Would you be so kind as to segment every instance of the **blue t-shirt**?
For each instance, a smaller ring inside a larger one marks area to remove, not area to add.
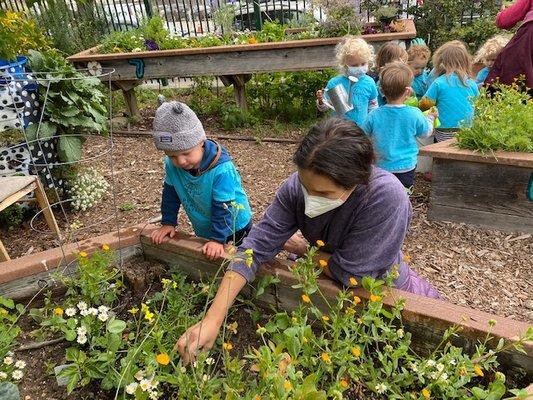
[[[330,79],[326,86],[326,90],[330,89],[340,84],[342,84],[349,96],[349,100],[353,105],[353,109],[344,115],[344,118],[354,121],[358,126],[362,126],[368,114],[368,110],[370,103],[376,101],[377,93],[376,85],[374,81],[370,76],[366,75],[359,77],[357,82],[350,81],[346,75],[339,75],[331,79]]]
[[[463,124],[470,125],[474,114],[473,99],[479,95],[479,90],[475,81],[470,78],[465,79],[465,86],[461,81],[457,75],[454,73],[448,76],[446,75],[439,76],[431,85],[425,95],[428,99],[436,103],[442,128],[458,128]]]
[[[212,227],[212,207],[213,201],[220,202],[235,202],[244,208],[235,211],[234,224],[234,233],[246,227],[250,221],[252,214],[247,197],[242,187],[240,176],[232,162],[228,161],[217,165],[199,176],[195,176],[180,168],[175,167],[169,157],[165,157],[165,183],[174,187],[197,236],[205,238],[212,238],[214,234]]]
[[[388,103],[385,97],[382,93],[380,89],[380,86],[379,79],[376,83],[377,88],[378,92],[377,100],[378,102],[378,106],[382,106]]]
[[[476,82],[478,85],[482,85],[485,81],[490,71],[491,70],[487,67],[485,67],[479,71],[476,77]]]
[[[419,100],[424,96],[428,88],[429,71],[425,69],[422,73],[417,76],[415,76],[411,85],[412,88],[416,96]]]
[[[403,105],[385,105],[372,111],[369,115],[363,127],[364,131],[373,141],[378,157],[377,166],[390,172],[406,172],[415,168],[417,163],[418,147],[416,137],[424,136],[428,134],[431,128],[428,121],[420,109],[414,107]]]

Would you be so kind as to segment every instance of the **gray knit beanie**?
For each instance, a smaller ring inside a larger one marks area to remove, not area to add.
[[[191,149],[207,138],[203,127],[200,121],[194,112],[186,104],[176,101],[162,102],[160,98],[160,103],[162,103],[156,111],[153,126],[153,135],[156,148],[163,151],[182,151]]]

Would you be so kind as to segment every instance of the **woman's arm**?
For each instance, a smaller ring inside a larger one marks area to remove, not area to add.
[[[532,0],[517,0],[514,4],[507,8],[503,10],[497,15],[496,20],[496,25],[501,29],[510,29],[516,24],[524,19],[526,15],[532,8]]]

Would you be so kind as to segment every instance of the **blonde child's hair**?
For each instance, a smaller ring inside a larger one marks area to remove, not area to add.
[[[385,43],[381,46],[376,56],[376,67],[378,72],[387,64],[396,61],[400,61],[404,60],[407,61],[408,57],[406,50],[402,47],[396,42],[390,42]]]
[[[383,94],[390,102],[398,99],[405,93],[406,88],[410,86],[413,79],[414,75],[410,67],[401,61],[395,61],[384,66],[380,72],[379,76],[380,88]]]
[[[373,47],[370,45],[363,39],[359,37],[351,36],[347,36],[335,47],[336,59],[339,68],[341,72],[345,72],[346,68],[346,60],[349,56],[356,55],[368,61],[369,67],[373,64],[374,58],[374,54]]]
[[[424,45],[420,45],[416,44],[418,45],[411,45],[407,50],[408,57],[408,61],[411,61],[418,58],[418,59],[422,59],[428,61],[430,60],[431,56],[431,51],[428,46]]]
[[[456,73],[462,84],[466,86],[466,79],[471,75],[472,58],[465,45],[462,41],[454,40],[441,45],[435,52],[432,59],[436,77],[443,75],[449,76],[454,73]]]
[[[485,63],[489,56],[493,55],[497,55],[508,43],[510,41],[510,37],[506,35],[499,34],[490,38],[481,46],[476,54],[474,62],[479,63]]]

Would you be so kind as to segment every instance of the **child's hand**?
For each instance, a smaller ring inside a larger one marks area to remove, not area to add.
[[[202,252],[209,260],[213,261],[224,256],[225,256],[225,249],[223,244],[216,242],[212,241],[208,241],[202,248]]]
[[[434,117],[432,118],[437,119],[439,117],[439,113],[436,107],[432,107],[429,112],[428,115],[429,116]]]
[[[323,103],[324,96],[324,92],[323,90],[319,90],[316,92],[316,96],[319,104],[322,105]]]
[[[160,244],[166,241],[167,241],[166,236],[168,236],[171,238],[175,237],[176,231],[174,226],[167,225],[163,225],[162,227],[152,232],[151,235],[152,242],[155,244]]]

